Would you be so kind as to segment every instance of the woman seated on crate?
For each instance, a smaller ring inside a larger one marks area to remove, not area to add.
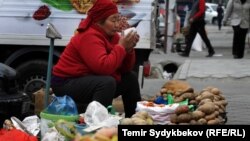
[[[135,113],[136,103],[141,100],[140,91],[136,73],[132,72],[135,61],[135,55],[134,48],[140,37],[134,31],[125,36],[120,36],[117,31],[119,24],[119,16],[117,6],[109,0],[97,0],[87,14],[87,18],[80,22],[77,32],[71,39],[61,56],[57,64],[53,67],[51,87],[52,87],[53,91],[57,96],[68,95],[72,97],[78,106],[79,112],[85,112],[87,105],[94,100],[99,102],[107,107],[112,104],[112,99],[121,95],[122,97],[124,106],[125,116],[130,117]]]

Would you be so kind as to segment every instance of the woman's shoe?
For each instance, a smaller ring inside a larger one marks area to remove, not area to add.
[[[241,57],[234,55],[234,59],[242,59],[244,57]]]
[[[215,53],[216,52],[212,52],[210,53],[205,57],[213,57],[213,56]]]
[[[181,52],[179,53],[177,54],[183,57],[189,57],[189,54],[183,52]]]

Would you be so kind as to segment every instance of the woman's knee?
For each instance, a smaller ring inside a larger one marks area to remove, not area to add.
[[[138,82],[138,78],[136,73],[132,71],[130,72],[129,72],[125,74],[122,76],[122,80],[124,81],[124,80],[129,82],[132,83],[137,83]]]
[[[115,90],[116,86],[116,81],[113,77],[109,76],[104,76],[102,79],[101,84],[100,82],[101,87],[111,90]]]

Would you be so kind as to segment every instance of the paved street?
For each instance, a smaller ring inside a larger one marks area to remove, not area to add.
[[[144,86],[141,92],[144,95],[155,95],[155,93],[159,91],[161,87],[167,80],[162,78],[163,71],[163,67],[167,64],[171,63],[178,66],[178,71],[174,74],[174,79],[181,79],[189,82],[197,92],[208,86],[213,86],[217,87],[221,90],[229,103],[227,107],[228,116],[228,120],[227,124],[250,124],[250,111],[249,113],[250,105],[250,64],[250,49],[247,45],[246,47],[244,59],[233,59],[231,54],[232,48],[232,31],[231,27],[225,27],[220,31],[218,31],[217,26],[208,25],[207,28],[208,35],[214,48],[215,48],[216,54],[213,58],[206,58],[207,50],[205,49],[201,52],[192,51],[189,58],[184,58],[179,56],[175,53],[167,52],[169,53],[164,53],[161,49],[157,49],[152,52],[150,56],[150,61],[154,72],[156,77],[151,77],[144,79]]]

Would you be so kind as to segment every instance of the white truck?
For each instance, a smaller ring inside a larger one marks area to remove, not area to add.
[[[18,80],[19,88],[29,95],[41,88],[45,86],[49,47],[49,40],[45,35],[47,24],[52,23],[60,33],[63,39],[55,40],[55,47],[53,57],[54,63],[56,62],[67,43],[72,36],[79,23],[82,19],[86,18],[86,14],[81,14],[72,6],[71,1],[73,0],[0,0],[0,62],[1,62],[17,70],[19,75]],[[117,5],[121,14],[129,18],[128,22],[130,26],[135,26],[140,36],[140,40],[136,47],[137,60],[135,69],[138,73],[138,67],[143,64],[143,62],[148,60],[150,53],[155,46],[156,22],[157,17],[156,13],[157,7],[157,1],[153,0],[142,0],[134,2],[136,0],[118,0]],[[87,1],[85,0],[79,0],[82,1]]]

